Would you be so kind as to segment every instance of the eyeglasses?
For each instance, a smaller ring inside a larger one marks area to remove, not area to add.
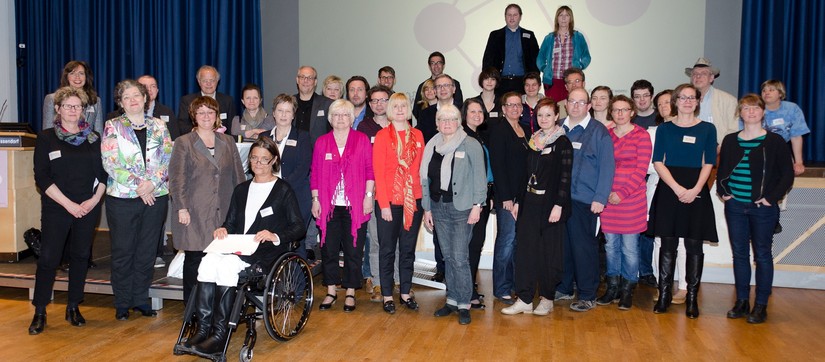
[[[82,105],[78,105],[62,104],[61,107],[65,110],[77,110],[79,111],[83,109],[83,107]]]
[[[638,95],[634,95],[633,98],[635,100],[639,100],[644,99],[651,98],[651,95],[649,94],[636,94]]]
[[[574,107],[577,106],[582,106],[582,107],[588,104],[589,103],[585,100],[576,101],[568,99],[567,102],[570,105]]]
[[[613,109],[612,112],[618,114],[628,113],[632,110],[629,108],[622,108],[620,109]]]
[[[504,106],[502,107],[519,107],[523,105],[520,103],[506,103],[502,105]]]
[[[452,85],[454,84],[441,84],[439,85],[435,85],[434,88],[439,90],[442,89],[449,89],[454,86]]]
[[[430,61],[429,64],[430,66],[435,65],[443,65],[446,63],[443,61]]]
[[[574,80],[565,81],[565,84],[578,84],[583,82],[583,80],[581,79],[572,79]]]
[[[254,164],[265,165],[270,163],[273,159],[274,158],[259,158],[256,156],[251,156],[250,158],[249,156],[249,161]]]
[[[677,97],[678,100],[684,102],[692,102],[697,100],[698,99],[694,96],[681,96]]]
[[[207,84],[212,84],[217,83],[217,79],[209,78],[202,78],[198,80],[200,83]]]
[[[379,99],[372,99],[370,100],[370,104],[376,105],[377,104],[385,104],[389,101],[388,100],[387,98],[383,98]]]
[[[387,76],[380,76],[379,79],[384,80],[391,80],[395,78],[395,76],[389,75]]]
[[[301,81],[312,81],[316,79],[316,77],[315,76],[311,76],[299,75],[296,77]]]

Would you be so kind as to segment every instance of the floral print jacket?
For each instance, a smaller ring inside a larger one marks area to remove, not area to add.
[[[147,116],[145,120],[147,126],[146,153],[146,160],[129,119],[124,115],[106,121],[103,133],[101,148],[103,165],[108,175],[106,193],[111,196],[121,198],[138,198],[136,189],[143,180],[150,180],[155,186],[153,193],[155,197],[163,196],[169,194],[168,183],[168,169],[172,151],[172,143],[169,132],[164,122],[160,119]]]

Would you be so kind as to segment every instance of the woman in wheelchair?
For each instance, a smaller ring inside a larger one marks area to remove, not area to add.
[[[198,286],[192,300],[196,303],[195,314],[199,322],[196,333],[183,344],[183,350],[207,358],[223,352],[229,333],[228,322],[235,298],[240,273],[248,266],[258,264],[266,270],[282,254],[290,251],[290,245],[303,237],[306,231],[295,194],[288,184],[276,176],[280,166],[280,157],[277,144],[269,138],[262,138],[253,143],[249,156],[249,168],[254,175],[253,179],[240,184],[235,188],[224,225],[213,232],[214,238],[223,239],[229,234],[255,234],[254,240],[261,244],[252,255],[244,256],[229,254],[208,253],[203,259],[198,270]]]

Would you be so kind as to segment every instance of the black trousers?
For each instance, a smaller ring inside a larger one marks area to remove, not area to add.
[[[366,236],[366,222],[357,229],[355,246],[351,232],[352,219],[348,209],[343,206],[335,206],[332,213],[332,218],[327,222],[325,240],[321,249],[323,261],[323,284],[327,286],[340,284],[345,288],[360,289],[363,277],[361,268],[363,261]],[[344,255],[343,276],[339,268],[339,254],[342,250]]]
[[[688,238],[684,238],[684,243],[687,254],[695,254],[700,255],[704,254],[703,251],[703,241],[695,239]],[[671,252],[676,253],[678,246],[680,237],[661,237],[661,245],[660,252]]]
[[[43,203],[41,217],[42,230],[41,239],[41,253],[37,263],[34,294],[32,303],[35,307],[44,309],[50,303],[56,274],[56,269],[60,263],[63,255],[64,245],[68,244],[70,269],[69,269],[68,306],[76,306],[83,301],[85,283],[95,226],[100,218],[101,206],[100,202],[89,214],[81,218],[76,218],[70,214],[62,207],[54,203]]]
[[[184,304],[187,304],[191,291],[197,283],[198,269],[202,259],[206,254],[202,251],[184,251],[185,255],[183,267],[183,290]]]
[[[508,77],[501,77],[501,78],[495,91],[497,98],[499,98],[504,94],[508,92],[517,92],[520,94],[524,94],[524,76],[512,76]]]
[[[482,207],[479,220],[473,227],[471,238],[469,245],[469,260],[473,284],[477,284],[477,279],[478,268],[480,261],[481,254],[486,238],[486,229],[490,214],[491,208],[491,203],[489,197],[486,205]],[[477,299],[478,296],[474,288],[474,294],[473,299]]]
[[[415,249],[423,215],[423,210],[420,199],[416,199],[416,210],[413,214],[411,227],[409,231],[405,230],[403,221],[404,217],[403,206],[399,205],[391,205],[392,221],[386,221],[382,218],[380,209],[375,213],[377,218],[377,230],[379,241],[379,262],[381,290],[383,296],[390,297],[393,293],[394,282],[393,278],[395,263],[395,257],[396,247],[398,251],[399,287],[401,294],[409,294],[411,288],[415,257]]]
[[[128,199],[106,196],[107,205],[106,212],[110,230],[111,239],[112,277],[111,276],[115,308],[122,309],[148,304],[148,290],[152,282],[154,271],[154,263],[157,252],[158,235],[167,215],[168,203],[168,196],[157,197],[153,206],[145,205],[140,198]]]
[[[529,205],[525,205],[524,211],[520,212],[517,224],[518,245],[515,251],[515,281],[514,286],[518,297],[525,303],[531,303],[534,297],[537,283],[539,295],[551,300],[554,299],[556,288],[561,280],[563,272],[563,249],[566,226],[564,220],[554,223],[549,223],[546,216],[542,213],[529,211]]]

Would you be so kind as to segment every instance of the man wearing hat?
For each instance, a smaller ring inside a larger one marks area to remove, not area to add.
[[[709,59],[702,57],[698,59],[693,67],[685,68],[685,74],[690,77],[692,85],[696,87],[701,93],[701,98],[699,107],[700,113],[698,117],[703,121],[712,123],[716,126],[717,132],[717,148],[721,145],[723,139],[728,134],[739,130],[738,123],[736,118],[737,100],[733,95],[713,87],[713,82],[720,74],[720,70],[712,65]]]

